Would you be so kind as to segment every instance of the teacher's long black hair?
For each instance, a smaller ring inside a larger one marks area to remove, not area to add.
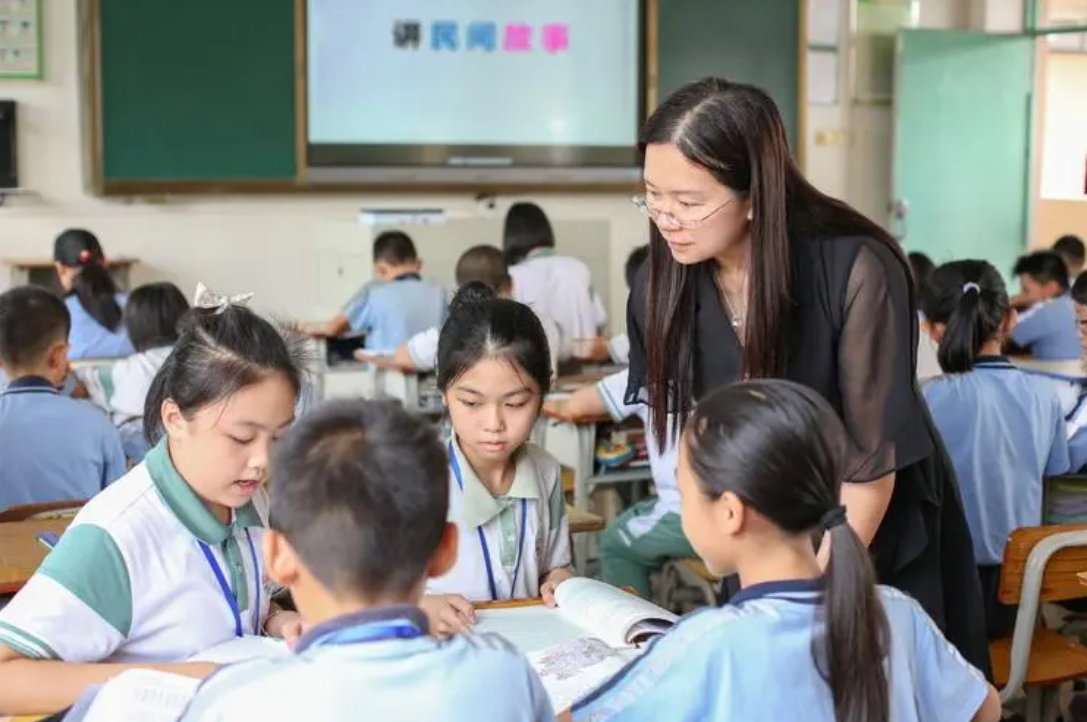
[[[790,243],[797,240],[837,236],[863,236],[886,243],[900,258],[908,276],[908,263],[897,243],[886,231],[843,202],[821,193],[804,178],[791,156],[781,115],[771,98],[759,88],[712,77],[690,83],[669,96],[646,121],[638,144],[643,154],[650,144],[672,144],[690,161],[706,169],[721,183],[739,196],[750,199],[752,206],[750,272],[742,368],[749,379],[782,376],[787,356],[791,308]],[[689,416],[694,398],[695,321],[697,267],[675,263],[656,226],[652,226],[647,313],[647,377],[654,435],[663,444],[668,434],[668,411],[677,412],[681,420]]]

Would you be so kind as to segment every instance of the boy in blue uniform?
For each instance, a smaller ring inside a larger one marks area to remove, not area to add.
[[[449,306],[445,289],[420,277],[422,264],[410,236],[400,231],[389,231],[380,234],[374,242],[373,253],[375,281],[367,284],[349,301],[341,313],[327,323],[308,326],[303,329],[314,335],[332,338],[348,333],[365,334],[365,346],[368,350],[392,352],[414,335],[442,324]]]
[[[1021,296],[1030,306],[1020,316],[1009,338],[1017,347],[1029,351],[1033,361],[1065,361],[1078,359],[1080,355],[1073,305],[1069,292],[1068,269],[1060,255],[1052,251],[1040,251],[1019,258],[1014,270],[1022,288]]]
[[[270,528],[263,542],[268,575],[289,587],[308,627],[291,656],[232,666],[219,672],[200,688],[182,721],[191,722],[259,719],[268,722],[303,718],[317,720],[471,720],[475,722],[534,722],[554,719],[546,691],[526,660],[499,636],[465,635],[440,641],[430,636],[426,617],[417,606],[427,576],[441,575],[452,567],[456,554],[456,529],[446,523],[448,499],[448,459],[434,429],[426,420],[407,413],[397,402],[352,400],[331,403],[312,411],[288,433],[275,454]],[[299,690],[313,691],[299,705]]]
[[[0,364],[10,382],[0,395],[0,509],[15,505],[88,499],[125,473],[126,463],[119,434],[106,415],[92,405],[71,399],[58,393],[68,374],[68,336],[71,318],[63,301],[42,288],[18,287],[0,295]]]

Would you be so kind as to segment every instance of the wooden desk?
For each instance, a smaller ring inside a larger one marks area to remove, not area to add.
[[[568,504],[566,510],[571,534],[589,533],[603,531],[606,526],[606,520],[602,517],[585,510],[579,509]]]
[[[47,549],[37,540],[37,535],[44,532],[63,533],[70,523],[72,519],[48,519],[19,522],[0,523],[0,594],[8,595],[18,592],[35,572],[48,553]]]

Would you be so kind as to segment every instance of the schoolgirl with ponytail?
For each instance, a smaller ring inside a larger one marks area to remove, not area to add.
[[[63,232],[56,238],[54,246],[54,261],[60,283],[66,295],[66,301],[72,320],[69,338],[71,359],[127,357],[135,352],[123,323],[123,309],[127,299],[118,289],[107,268],[102,246],[92,232],[82,229],[70,229]]]
[[[915,600],[889,587],[877,586],[867,550],[848,523],[839,499],[846,458],[845,431],[837,414],[816,391],[785,380],[761,380],[731,384],[707,395],[692,412],[680,441],[678,473],[684,532],[711,572],[738,575],[742,588],[726,605],[689,614],[619,675],[573,708],[573,720],[804,720],[808,722],[899,722],[1000,720],[997,692],[951,646]],[[819,542],[830,545],[824,573],[815,548]]]
[[[985,600],[987,630],[991,640],[1006,635],[1014,625],[1015,611],[997,600],[1000,570],[1006,539],[1013,529],[1042,523],[1042,477],[1069,472],[1070,465],[1063,409],[1054,380],[1020,370],[1000,353],[1017,320],[1000,273],[989,263],[973,259],[944,264],[929,276],[922,291],[921,304],[928,331],[939,346],[937,356],[944,374],[923,384],[924,396],[954,466],[973,543]]]

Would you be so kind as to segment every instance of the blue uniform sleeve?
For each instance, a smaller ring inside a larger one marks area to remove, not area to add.
[[[989,685],[982,674],[963,659],[959,653],[946,639],[918,603],[909,598],[913,629],[914,648],[913,661],[914,696],[917,709],[917,720],[945,720],[949,722],[968,722],[973,719],[988,695]]]
[[[374,321],[374,312],[371,293],[373,288],[373,284],[367,284],[346,304],[343,313],[352,331],[356,333],[361,333],[371,331]]]
[[[125,475],[127,471],[127,460],[120,432],[117,428],[107,421],[108,426],[104,440],[104,461],[102,485],[103,489],[108,485]]]
[[[1074,469],[1071,465],[1069,443],[1067,438],[1066,425],[1059,398],[1054,393],[1053,404],[1053,441],[1050,448],[1044,474],[1049,477],[1068,473]]]
[[[1011,340],[1018,346],[1025,348],[1035,343],[1046,335],[1047,329],[1045,306],[1040,306],[1021,314],[1010,335]]]

